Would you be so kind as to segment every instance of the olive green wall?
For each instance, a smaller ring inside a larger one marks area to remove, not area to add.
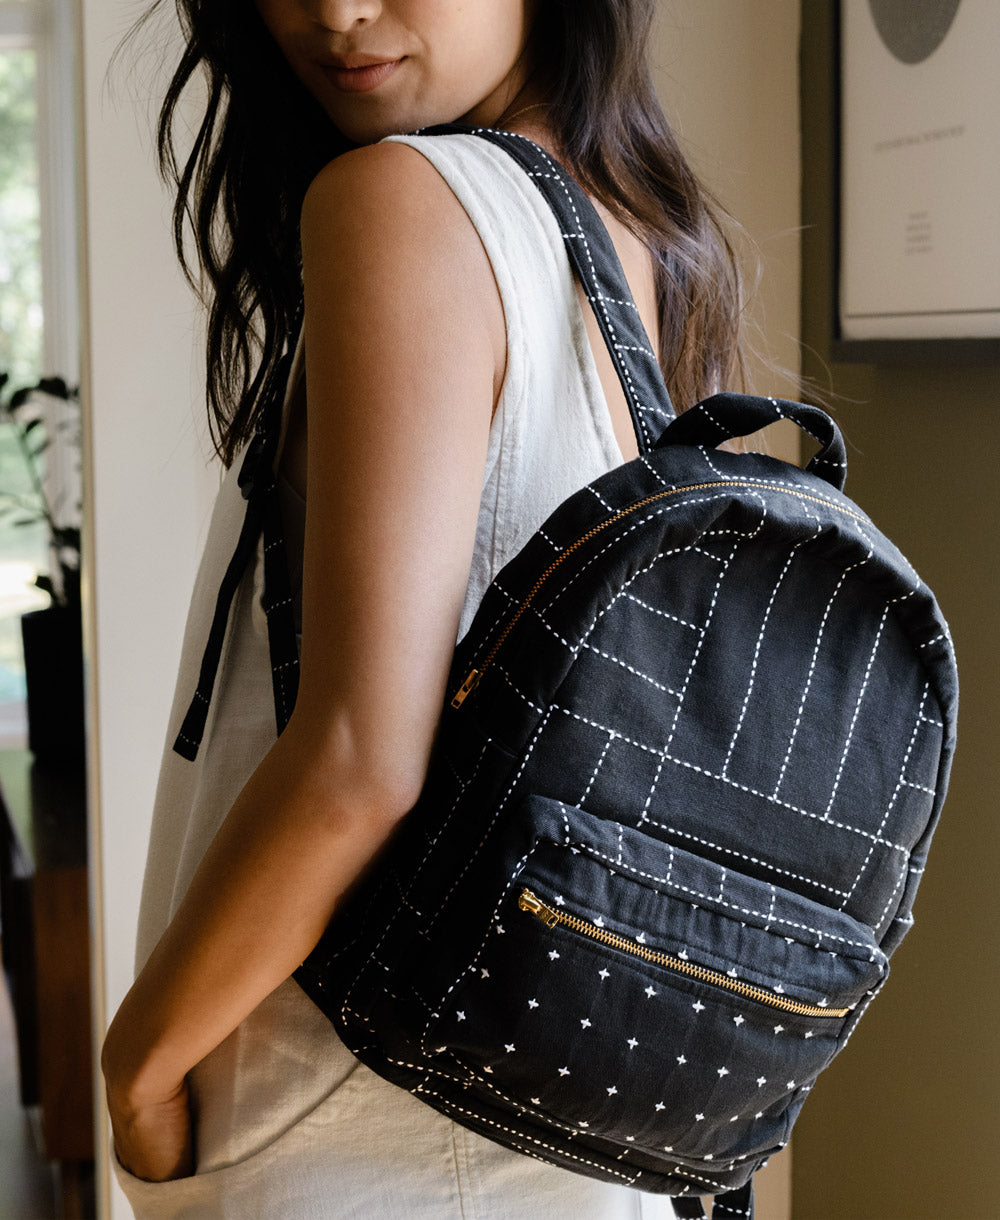
[[[836,4],[802,0],[803,244],[803,335],[805,372],[840,395],[834,409],[849,442],[848,491],[901,548],[935,592],[953,629],[962,687],[959,742],[950,791],[915,908],[916,926],[893,960],[893,976],[862,1022],[848,1049],[817,1084],[795,1132],[793,1167],[794,1220],[938,1220],[945,1216],[976,1220],[1000,1216],[1000,1202],[990,1200],[1000,1159],[1000,825],[996,795],[1000,662],[1000,445],[1000,366],[992,365],[859,365],[829,362],[832,288],[833,160],[833,16]]]

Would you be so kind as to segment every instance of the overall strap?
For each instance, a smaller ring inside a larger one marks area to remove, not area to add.
[[[633,299],[610,235],[584,190],[548,152],[524,136],[488,128],[451,124],[424,129],[417,134],[432,136],[452,134],[475,135],[501,148],[526,172],[556,217],[571,261],[595,315],[624,392],[640,453],[648,453],[675,413],[654,352]]]
[[[284,545],[278,490],[274,469],[282,422],[283,406],[294,354],[294,344],[278,364],[273,379],[274,392],[260,416],[256,431],[245,452],[237,481],[247,506],[239,537],[218,591],[213,617],[201,662],[197,686],[173,746],[174,751],[192,762],[197,756],[205,728],[234,597],[246,569],[254,557],[262,532],[264,539],[265,596],[264,607],[267,618],[277,730],[280,734],[292,713],[298,686],[298,658],[291,591]]]

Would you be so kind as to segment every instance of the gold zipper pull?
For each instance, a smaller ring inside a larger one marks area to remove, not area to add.
[[[475,689],[479,682],[480,678],[480,671],[474,668],[468,675],[462,685],[458,690],[451,701],[451,707],[456,708],[460,707],[467,697]]]
[[[555,926],[559,918],[557,913],[546,905],[533,893],[525,887],[518,898],[518,905],[520,909],[534,915],[549,927]]]

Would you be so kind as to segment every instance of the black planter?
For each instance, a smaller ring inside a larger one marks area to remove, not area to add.
[[[79,606],[54,606],[24,614],[21,623],[26,679],[29,746],[37,761],[47,764],[83,765],[85,752],[83,658],[81,616]]]

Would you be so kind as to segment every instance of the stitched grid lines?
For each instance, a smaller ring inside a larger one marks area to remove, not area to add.
[[[776,926],[780,926],[798,933],[808,933],[817,938],[812,942],[800,941],[812,948],[821,949],[828,948],[822,942],[827,941],[863,950],[869,960],[875,960],[871,955],[871,947],[867,944],[837,935],[825,929],[820,929],[789,919],[773,916],[773,906],[766,912],[727,901],[719,894],[709,894],[666,877],[660,876],[615,859],[591,844],[578,839],[575,845],[582,851],[593,857],[602,859],[622,870],[659,885],[665,886],[688,900],[698,900],[723,906],[736,915],[771,921]]]
[[[725,563],[713,590],[704,625],[704,629],[698,640],[678,698],[678,703],[664,750],[669,750],[676,732],[683,706],[684,699],[713,618],[718,599],[726,573],[741,544],[737,542],[733,546],[728,559]],[[763,527],[766,511],[766,505],[758,529]]]
[[[434,1007],[439,1010],[443,1007],[448,998],[466,975],[470,974],[476,969],[484,951],[490,930],[495,922],[499,911],[534,848],[534,843],[518,860],[499,896],[494,907],[488,924],[479,945],[471,959],[447,987]],[[430,1021],[421,1034],[421,1042],[426,1052],[426,1041],[430,1033]],[[533,738],[529,751],[533,749],[543,729],[540,725]],[[511,791],[517,782],[516,778],[504,796],[502,804],[506,803]],[[481,841],[474,854],[478,854],[482,846]],[[442,904],[454,890],[454,884]],[[467,871],[470,860],[463,871]],[[436,1011],[431,1017],[437,1016]]]
[[[638,309],[634,301],[618,298],[608,296],[598,291],[595,295],[596,300],[628,308],[638,312]]]
[[[583,806],[596,780],[611,747],[617,736],[613,731],[610,731],[604,746],[583,791],[579,800],[579,806]]]
[[[901,899],[900,893],[904,886],[908,875],[912,870],[904,866],[900,869],[895,883],[883,909],[874,926],[876,933],[881,937],[889,925],[897,920],[908,925],[913,923],[912,915],[908,912],[905,916],[888,919],[890,911],[897,906]]]
[[[650,472],[661,487],[667,490],[672,490],[677,486],[668,482],[650,461],[647,454],[640,453],[637,459]]]
[[[640,819],[640,823],[648,819],[648,810],[657,787],[662,768],[663,759],[668,751],[675,732],[685,693],[710,624],[722,582],[729,565],[741,543],[736,541],[732,546],[729,557],[725,564],[714,589],[703,630],[698,638],[689,668],[680,692],[671,692],[678,701],[673,720],[670,735],[666,744]],[[592,632],[596,627],[597,623],[609,607],[606,608],[591,627]],[[650,569],[658,560],[666,552],[654,559],[649,566]],[[614,604],[620,595],[620,590],[609,604]],[[757,529],[762,528],[764,518],[762,517]],[[585,637],[581,643],[587,642]]]
[[[848,1022],[840,1049],[847,1046],[857,1027],[858,1023],[877,993],[881,986],[881,982],[861,999]]]
[[[517,1107],[521,1113],[528,1113],[540,1119],[547,1125],[573,1136],[580,1136],[584,1134],[577,1125],[570,1122],[560,1121],[540,1110],[536,1110],[519,1098],[512,1096],[471,1065],[463,1063],[462,1066],[466,1068],[479,1086],[488,1090],[503,1100]]]
[[[675,1163],[672,1167],[671,1172],[678,1176],[684,1177],[695,1183],[709,1188],[713,1193],[723,1189],[723,1184],[721,1182],[696,1173],[693,1170]]]
[[[876,833],[880,836],[884,829],[904,785],[906,772],[921,725],[920,716],[928,695],[929,684],[925,682],[921,696],[917,715],[907,746],[898,778]],[[875,846],[872,842],[850,889],[841,906],[842,910],[854,893],[871,859]]]
[[[554,703],[549,706],[549,711],[557,711],[573,719],[604,732],[615,732],[620,740],[641,750],[658,756],[663,753],[665,760],[700,774],[707,778],[729,786],[802,816],[819,821],[838,829],[875,841],[889,849],[896,851],[909,852],[905,846],[876,838],[870,831],[831,819],[826,819],[821,814],[810,811],[739,782],[729,777],[722,776],[689,761],[672,756],[667,751],[668,747],[655,747],[635,740],[620,730],[616,730],[591,719],[572,709]],[[653,823],[669,831],[674,827],[661,823]]]
[[[666,423],[672,422],[675,417],[673,414],[667,411],[654,399],[643,406],[647,412],[656,416],[666,421]],[[651,352],[650,354],[655,362],[656,358]],[[658,363],[655,369],[659,369]]]
[[[826,817],[820,814],[798,806],[725,776],[714,773],[689,761],[667,755],[667,761],[700,774],[707,778],[732,787],[809,819],[821,822],[834,828],[857,836],[893,851],[908,853],[907,847],[876,836],[871,831]],[[669,831],[674,830],[670,825],[651,821],[651,823]]]
[[[639,818],[638,825],[640,826],[649,820],[649,810],[654,796],[657,790],[660,778],[666,758],[666,749],[659,752],[659,757],[655,773],[649,789]]]
[[[778,866],[769,861],[717,843],[712,840],[675,827],[666,827],[661,824],[662,828],[669,829],[671,834],[701,847],[732,856],[746,863],[761,867],[765,867],[771,872],[792,880],[799,881],[836,896],[845,895],[845,891],[805,875]]]
[[[787,415],[780,405],[778,400],[768,395],[767,400],[771,403],[779,417],[783,419],[788,418],[792,418],[799,428],[804,431],[821,445],[825,443],[820,437],[802,422],[801,417],[797,415],[793,417]]]
[[[471,1066],[463,1064],[479,1086],[518,1108],[519,1112],[531,1114],[549,1126],[585,1140],[588,1134],[575,1125],[557,1120],[544,1111],[535,1109],[518,1098],[512,1096]],[[722,1189],[723,1183],[696,1173],[690,1168],[677,1163],[673,1171],[714,1190]],[[757,1159],[758,1153],[749,1153],[728,1159],[718,1166],[721,1172],[731,1171],[736,1165]],[[616,1158],[619,1162],[633,1150],[626,1147]],[[642,1175],[642,1170],[637,1169],[632,1182]],[[436,1073],[446,1079],[452,1079],[444,1072]],[[423,1092],[423,1088],[419,1085],[413,1092]],[[612,1170],[606,1170],[616,1176],[624,1176]],[[711,1155],[698,1160],[713,1160]],[[595,1162],[586,1161],[589,1165]],[[456,1104],[455,1109],[461,1110]]]
[[[885,606],[867,662],[863,681],[860,689],[832,790],[824,815],[824,821],[828,818],[834,804],[852,742],[863,699],[867,690],[876,654],[878,650],[890,609],[895,604],[913,595],[911,593],[889,601]]]
[[[792,731],[773,794],[777,798],[782,785],[801,724],[804,710],[816,670],[816,664],[823,638],[833,605],[850,572],[865,564],[871,559],[872,550],[866,557],[847,567],[843,572],[823,611],[815,643],[812,652],[805,686],[801,697]]]
[[[623,357],[618,363],[626,381],[623,387],[627,397],[634,407],[635,417],[639,421],[646,447],[651,447],[655,441],[646,422],[644,408],[637,396],[630,368],[627,361]],[[564,232],[562,236],[569,241],[581,241],[585,251],[587,260],[595,283],[597,282],[596,271],[588,242],[584,233],[581,231],[576,233]],[[603,300],[598,301],[612,339],[610,349],[619,356],[623,356],[622,347],[615,338],[616,333],[610,313],[606,308]],[[570,196],[570,202],[575,215],[576,211],[575,203]]]
[[[546,710],[539,704],[533,701],[513,680],[508,670],[498,664],[495,663],[493,668],[500,674],[505,683],[515,696],[525,703],[532,711],[540,714]]]
[[[928,786],[907,780],[902,782],[902,786],[929,795],[933,797],[937,795],[937,790]]]
[[[548,543],[555,553],[561,553],[565,548],[556,543],[546,532],[543,527],[539,527],[536,533]]]
[[[520,1112],[530,1114],[543,1120],[547,1125],[584,1139],[593,1134],[572,1123],[557,1120],[542,1110],[536,1110],[522,1100],[507,1093],[491,1080],[471,1066],[463,1063],[462,1065],[471,1075],[479,1086],[485,1088],[498,1097],[517,1107]],[[716,1162],[714,1166],[722,1172],[729,1172],[738,1165],[757,1159],[759,1154],[752,1152],[738,1156],[725,1158],[724,1162]],[[625,1148],[615,1159],[620,1161],[633,1152],[634,1148]],[[712,1154],[707,1156],[694,1158],[700,1161],[716,1161]],[[717,1188],[722,1184],[715,1182],[709,1183],[709,1179],[698,1179]],[[603,1138],[600,1133],[596,1133],[597,1138]],[[652,1151],[652,1149],[639,1149],[645,1151]]]
[[[724,438],[726,434],[726,430],[712,415],[708,409],[707,403],[703,401],[697,405],[694,409],[711,423]]]
[[[491,626],[482,634],[482,643],[477,655],[486,651],[510,611],[510,605],[499,608]],[[518,599],[511,594],[497,582],[493,581],[490,587],[497,590],[510,604],[519,605]]]
[[[679,697],[679,692],[668,687],[651,676],[639,670],[626,661],[603,650],[588,642],[584,642],[580,646],[623,668],[634,676],[647,683],[663,693],[675,697]]]
[[[774,918],[774,910],[777,897],[777,889],[772,883],[769,887],[770,891],[770,902],[765,924],[764,931],[769,931]]]
[[[562,585],[551,599],[549,606],[566,594],[579,579],[613,547],[623,545],[634,532],[643,528],[660,517],[679,512],[692,505],[708,504],[727,498],[725,491],[717,494],[690,497],[682,501],[656,505],[645,516],[631,520],[624,530],[615,534]],[[663,555],[678,554],[688,550],[694,550],[710,559],[722,562],[719,557],[702,550],[695,544],[670,548],[659,553]],[[748,540],[756,536],[763,524],[767,508],[761,501],[762,516],[757,530],[744,536]]]
[[[387,979],[392,977],[390,969],[385,962],[374,954],[371,960],[372,964],[378,968]],[[414,989],[410,989],[409,997],[418,1001],[423,1008],[430,1012],[432,1006]],[[383,989],[384,994],[399,1005],[401,997],[387,985]]]
[[[490,821],[477,845],[465,860],[463,867],[449,888],[441,898],[438,910],[431,917],[431,923],[435,922],[444,909],[452,895],[480,853],[497,819],[505,807],[532,755],[536,745],[543,732],[551,714],[551,710],[546,710],[529,743],[520,762],[520,766],[503,795],[497,803]]]
[[[931,639],[918,645],[918,648],[925,649],[949,638],[943,631]]]
[[[585,490],[588,492],[600,503],[602,507],[612,514],[618,511],[604,498],[593,484],[587,484]]]
[[[594,720],[570,708],[552,702],[545,711],[550,712],[556,711],[605,734],[612,733],[624,743],[647,753],[660,757],[673,764],[693,771],[709,779],[729,786],[804,817],[821,822],[832,827],[872,841],[889,850],[909,854],[909,847],[879,838],[870,831],[822,815],[728,777],[717,774],[690,761],[673,756],[669,752],[669,741],[666,747],[655,746],[638,740],[620,730]],[[506,670],[498,667],[507,685],[534,710],[541,712],[542,708],[520,689]],[[684,833],[665,823],[652,821],[650,823],[672,833]]]
[[[540,625],[556,639],[572,656],[576,656],[580,648],[580,643],[573,644],[568,640],[549,622],[541,611],[532,603],[529,607],[529,613],[538,621]]]
[[[676,623],[681,626],[697,632],[703,632],[705,628],[689,622],[669,612],[649,604],[630,592],[623,591],[623,595],[629,600],[655,615]],[[644,572],[650,569],[646,568]]]
[[[809,494],[811,498],[821,502],[842,515],[869,526],[873,523],[854,506],[848,508],[825,494],[825,488],[811,488]],[[758,476],[740,473],[739,480],[760,484],[766,488],[799,492],[799,489],[791,479],[784,479],[772,474]],[[697,446],[698,451],[711,472],[720,478],[730,479],[735,477],[722,471],[710,458],[708,449],[703,446]]]
[[[655,354],[647,347],[639,345],[629,345],[615,342],[614,346],[617,351],[630,352],[644,355],[655,361],[656,359]]]
[[[609,602],[599,610],[590,626],[583,634],[576,650],[593,634],[601,621],[623,596],[655,612],[655,608],[642,603],[629,592],[635,582],[653,570],[662,560],[692,551],[694,547],[683,547],[660,552],[645,566],[638,569],[621,587],[613,596]],[[707,626],[703,627],[685,623],[673,616],[663,613],[662,617],[673,620],[702,634],[707,630]]]
[[[742,728],[755,684],[761,647],[770,617],[779,591],[799,549],[807,543],[815,540],[821,532],[822,525],[817,519],[817,528],[811,537],[800,539],[792,548],[771,593],[754,648],[750,677],[737,722],[722,768],[722,774],[727,775],[734,750]],[[816,520],[814,513],[807,509],[807,513]]]
[[[499,593],[510,603],[514,605],[520,605],[519,599],[502,586],[495,578],[490,587]],[[499,617],[488,630],[487,635],[491,637],[500,621]],[[501,611],[501,616],[507,612]]]
[[[473,781],[486,756],[489,743],[487,740],[483,746],[474,768],[466,784],[461,786],[438,832],[411,878],[411,883],[415,885],[418,877],[430,858],[436,843],[447,827],[459,806],[467,784]],[[403,910],[401,903],[386,922],[381,935],[372,950],[372,957],[378,954]],[[361,969],[347,990],[345,998],[345,1008],[349,1002],[354,990],[367,968],[367,963],[363,963]]]
[[[503,1131],[520,1142],[531,1144],[538,1148],[557,1155],[561,1159],[572,1160],[599,1170],[601,1174],[618,1178],[632,1186],[642,1175],[641,1169],[629,1174],[618,1172],[603,1164],[570,1152],[563,1147],[549,1144],[518,1129],[508,1127],[492,1119],[488,1119],[477,1111],[463,1107],[442,1094],[421,1088],[418,1092],[430,1092],[437,1096],[443,1105],[454,1112],[464,1114],[475,1119],[477,1123],[481,1123]],[[419,1090],[409,1090],[414,1093]]]

